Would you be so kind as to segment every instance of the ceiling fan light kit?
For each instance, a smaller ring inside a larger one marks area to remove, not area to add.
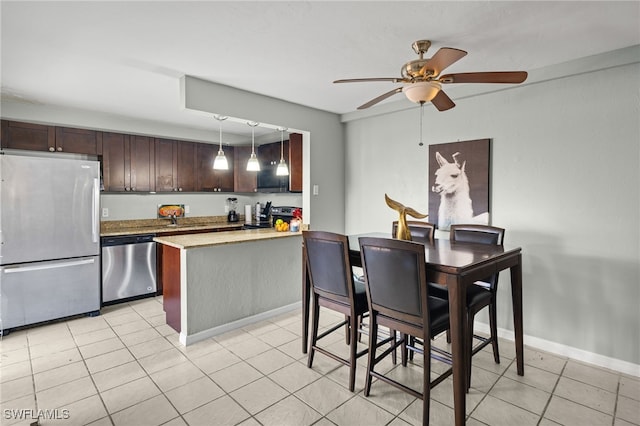
[[[454,107],[455,103],[441,89],[441,84],[466,83],[488,83],[519,84],[526,80],[528,72],[522,71],[476,72],[441,75],[443,70],[467,55],[465,51],[459,49],[444,47],[439,49],[431,58],[425,59],[424,55],[432,44],[429,40],[418,40],[411,45],[413,49],[420,58],[405,63],[401,69],[401,77],[365,78],[335,80],[334,83],[385,81],[397,83],[404,83],[404,85],[383,94],[358,107],[358,109],[368,108],[388,98],[397,93],[403,92],[410,101],[422,104],[429,101],[440,111],[445,111]]]
[[[407,98],[411,101],[416,103],[429,102],[437,95],[441,88],[441,84],[436,81],[423,81],[410,84],[406,84],[402,90]]]

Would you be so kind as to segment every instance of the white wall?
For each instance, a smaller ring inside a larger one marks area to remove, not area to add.
[[[639,105],[640,67],[636,48],[635,64],[610,67],[609,56],[602,59],[601,70],[519,86],[506,90],[454,100],[458,106],[447,112],[438,112],[430,105],[425,106],[425,147],[418,147],[419,108],[354,119],[346,123],[346,233],[388,231],[396,215],[384,202],[384,193],[424,213],[428,212],[428,145],[489,137],[492,141],[491,188],[491,212],[493,225],[506,228],[505,244],[523,247],[524,275],[524,329],[526,335],[633,364],[640,365],[640,110]],[[499,327],[512,329],[507,273],[502,273],[499,300]]]

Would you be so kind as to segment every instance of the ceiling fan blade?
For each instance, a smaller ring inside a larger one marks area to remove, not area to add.
[[[465,56],[468,52],[458,49],[445,47],[440,49],[425,63],[420,72],[423,76],[426,70],[433,70],[432,76],[437,76],[446,68],[459,60]]]
[[[404,80],[397,78],[357,78],[355,79],[344,79],[336,80],[332,83],[340,83],[361,82],[372,82],[379,81],[400,82]]]
[[[524,82],[529,74],[524,71],[513,71],[509,72],[503,71],[501,72],[482,72],[460,73],[444,75],[438,79],[441,83],[497,83],[516,84]]]
[[[440,90],[436,96],[430,102],[440,111],[445,111],[450,109],[454,107],[455,103],[451,99],[444,91]]]
[[[357,109],[359,110],[368,108],[397,93],[403,92],[402,91],[402,87],[399,87],[383,94],[358,107]]]

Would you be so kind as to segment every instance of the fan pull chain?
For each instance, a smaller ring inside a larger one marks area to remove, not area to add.
[[[423,119],[424,101],[421,101],[420,104],[420,139],[419,146],[423,146],[424,144],[422,139],[423,137]]]

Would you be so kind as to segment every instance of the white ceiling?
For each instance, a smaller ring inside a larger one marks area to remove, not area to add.
[[[469,54],[445,72],[531,70],[640,43],[640,2],[534,1],[401,2],[397,1],[353,2],[323,1],[256,2],[240,1],[131,1],[127,2],[105,1],[34,1],[1,1],[2,95],[5,101],[57,105],[205,129],[218,129],[216,120],[181,109],[178,79],[185,74],[338,114],[354,111],[359,105],[397,86],[392,83],[331,84],[336,78],[399,77],[402,64],[417,57],[411,47],[413,41],[426,38],[433,42],[427,58],[443,46],[466,50]],[[384,102],[408,102],[400,93]]]

